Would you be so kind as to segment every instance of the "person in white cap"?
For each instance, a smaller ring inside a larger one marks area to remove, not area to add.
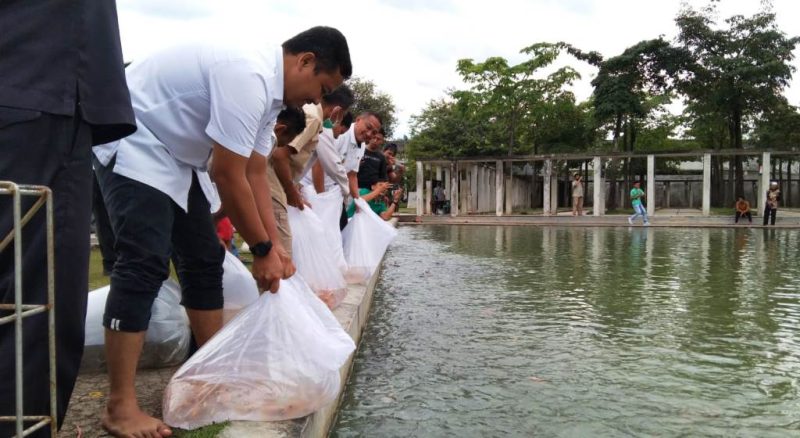
[[[776,181],[772,181],[766,195],[766,201],[763,219],[763,224],[764,226],[768,225],[769,220],[771,225],[775,225],[777,210],[781,195],[778,183]]]

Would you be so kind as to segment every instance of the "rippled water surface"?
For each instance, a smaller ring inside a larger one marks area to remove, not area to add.
[[[617,228],[439,227],[404,227],[387,256],[371,315],[332,437],[487,436],[735,436],[800,436],[800,233],[793,231]]]

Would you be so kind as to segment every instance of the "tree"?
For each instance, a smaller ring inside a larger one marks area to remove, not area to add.
[[[731,146],[735,149],[742,149],[745,132],[748,125],[775,107],[785,105],[785,99],[782,94],[795,69],[788,63],[794,58],[793,51],[800,39],[796,37],[788,37],[778,28],[768,2],[764,4],[763,10],[750,17],[736,15],[725,20],[725,27],[717,28],[714,17],[716,8],[713,2],[700,11],[686,6],[675,19],[679,30],[677,41],[690,55],[691,61],[687,66],[687,74],[678,78],[678,87],[687,100],[688,111],[699,121],[706,124],[712,122],[723,123]],[[734,158],[735,170],[735,191],[742,194],[744,186],[742,162],[740,155]]]
[[[513,155],[519,142],[520,128],[530,116],[536,117],[543,109],[543,104],[551,103],[560,98],[567,92],[563,88],[581,77],[572,67],[562,67],[543,79],[534,76],[539,70],[552,64],[564,48],[564,44],[538,43],[522,49],[521,53],[531,56],[527,60],[515,65],[510,65],[506,59],[499,57],[491,57],[478,64],[471,59],[458,60],[457,70],[465,82],[471,86],[469,97],[480,104],[479,112],[497,127],[489,132],[500,133],[495,141],[506,146],[509,155]]]
[[[382,126],[386,132],[386,139],[391,138],[394,129],[397,122],[396,115],[396,108],[394,103],[392,97],[388,94],[379,90],[372,80],[357,77],[353,77],[347,81],[347,85],[351,88],[355,96],[355,100],[354,104],[351,108],[351,112],[355,115],[365,111],[369,111],[375,113],[380,116],[383,121]]]

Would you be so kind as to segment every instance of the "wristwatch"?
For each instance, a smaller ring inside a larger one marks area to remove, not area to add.
[[[262,241],[250,247],[252,253],[254,257],[263,257],[268,255],[272,248],[272,241]]]

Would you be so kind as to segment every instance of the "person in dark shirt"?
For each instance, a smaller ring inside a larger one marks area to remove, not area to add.
[[[382,151],[382,147],[384,143],[385,132],[382,127],[379,134],[372,137],[366,148],[358,170],[358,181],[359,189],[371,189],[375,183],[388,180],[387,168],[388,165],[385,156]]]
[[[88,282],[89,237],[92,185],[91,146],[116,140],[132,133],[136,128],[125,78],[115,2],[111,0],[6,0],[0,2],[0,144],[3,158],[0,162],[0,180],[23,184],[46,185],[52,190],[54,206],[55,264],[55,316],[57,379],[57,422],[62,424],[77,376],[83,351]],[[23,415],[51,415],[48,346],[48,315],[40,314],[25,318],[23,326]],[[23,229],[23,304],[43,304],[47,302],[46,247],[45,215],[42,209]],[[0,416],[16,416],[14,324],[0,325]],[[5,304],[14,303],[14,243],[0,252],[0,301]],[[10,197],[2,196],[0,202],[0,232],[4,235],[13,228]],[[16,425],[0,422],[0,437],[17,434]],[[49,425],[28,436],[52,436]],[[22,209],[31,206],[32,198],[26,198]]]

